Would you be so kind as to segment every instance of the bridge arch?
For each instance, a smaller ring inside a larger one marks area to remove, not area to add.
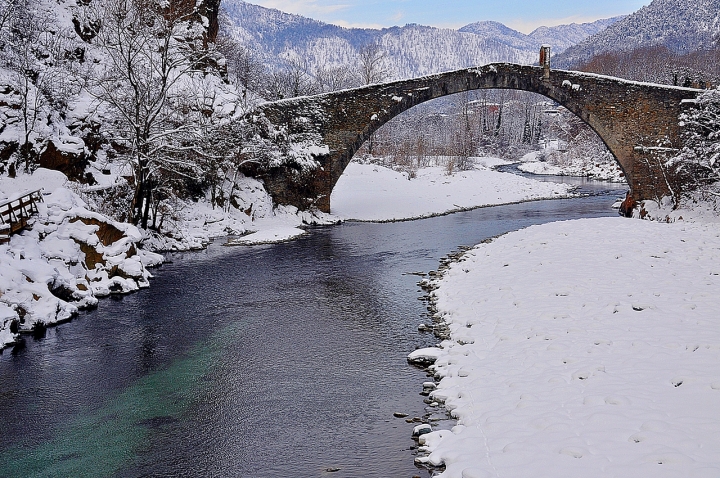
[[[389,110],[382,115],[378,115],[377,119],[368,123],[365,129],[359,133],[355,142],[347,146],[348,150],[342,159],[343,160],[339,167],[344,170],[352,160],[354,156],[370,138],[377,131],[397,117],[423,103],[444,97],[472,91],[487,90],[511,90],[538,93],[524,88],[518,83],[517,78],[510,78],[509,81],[502,83],[498,86],[490,85],[492,86],[484,85],[478,88],[470,86],[459,90],[458,92],[454,92],[449,89],[444,89],[447,93],[430,99],[417,102],[402,102],[396,107]],[[602,129],[599,131],[595,128],[602,128],[602,126],[593,124],[594,117],[590,118],[590,121],[586,120],[581,116],[579,111],[573,111],[570,106],[562,103],[559,99],[545,95],[544,97],[550,99],[563,106],[578,117],[594,131],[612,153],[611,145],[608,144],[603,137]],[[617,163],[624,171],[624,167],[613,153]]]
[[[396,116],[419,104],[441,97],[473,90],[490,89],[513,89],[536,93],[551,99],[575,114],[598,134],[615,158],[625,174],[635,200],[656,199],[674,193],[674,181],[663,166],[662,156],[680,148],[681,133],[678,118],[686,104],[682,100],[695,99],[700,90],[642,83],[598,75],[558,70],[550,71],[539,67],[499,63],[418,78],[263,104],[258,109],[270,122],[289,131],[319,135],[328,149],[328,153],[315,156],[321,167],[301,175],[288,173],[279,168],[259,174],[277,204],[292,204],[303,210],[313,206],[329,213],[331,191],[361,145],[378,129]]]

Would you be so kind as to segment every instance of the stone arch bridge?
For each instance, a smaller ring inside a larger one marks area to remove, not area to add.
[[[461,92],[480,89],[514,89],[537,93],[555,101],[579,117],[599,135],[622,168],[635,200],[656,199],[676,193],[680,185],[663,166],[663,159],[680,148],[681,132],[678,117],[682,110],[701,90],[635,82],[611,77],[532,66],[498,63],[407,80],[374,85],[313,96],[288,99],[260,105],[249,117],[267,119],[277,129],[298,137],[315,137],[323,147],[315,148],[313,156],[319,166],[308,171],[286,167],[249,171],[250,175],[262,179],[277,204],[293,205],[303,210],[313,207],[330,212],[330,193],[352,157],[373,132],[397,115],[423,102]]]

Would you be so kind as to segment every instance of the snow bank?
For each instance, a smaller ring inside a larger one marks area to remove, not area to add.
[[[61,187],[44,196],[44,203],[38,204],[39,213],[32,221],[32,228],[12,237],[8,244],[0,245],[0,348],[17,340],[17,332],[28,332],[37,327],[68,320],[82,308],[96,306],[99,297],[115,293],[126,293],[148,286],[149,273],[147,267],[158,264],[162,259],[160,255],[138,250],[138,244],[142,237],[140,231],[132,225],[115,222],[106,217],[88,210],[84,202],[72,191]],[[36,189],[41,185],[52,187],[65,182],[64,176],[57,172],[38,170],[34,176],[21,176],[18,180],[0,180],[0,192],[4,195],[17,194],[25,189]]]
[[[43,188],[47,192],[53,191],[67,184],[67,178],[63,173],[43,168],[38,168],[32,175],[26,174],[19,174],[16,178],[0,177],[0,202],[4,202],[7,199]]]
[[[338,219],[318,211],[300,211],[292,206],[275,206],[270,196],[266,191],[262,182],[249,177],[238,177],[232,190],[232,205],[225,207],[213,207],[210,197],[201,198],[197,201],[187,200],[179,200],[174,204],[172,213],[163,219],[162,235],[148,231],[148,235],[143,241],[143,247],[156,251],[173,251],[202,249],[214,238],[230,236],[244,236],[229,241],[229,245],[245,245],[280,242],[296,237],[304,233],[301,227],[311,225],[336,223]]]
[[[702,191],[694,191],[686,194],[681,198],[677,207],[675,207],[675,200],[671,197],[665,197],[658,201],[649,200],[641,201],[638,206],[633,210],[633,217],[647,220],[663,222],[674,222],[678,221],[701,222],[707,223],[712,222],[720,223],[720,215],[717,214],[720,209],[720,197],[710,194],[706,194]]]
[[[720,476],[720,338],[720,225],[678,222],[671,224],[615,218],[602,218],[551,223],[514,232],[472,249],[439,280],[433,296],[439,315],[448,323],[452,339],[442,343],[443,350],[432,369],[441,381],[430,397],[443,403],[459,421],[454,430],[424,434],[420,439],[430,453],[424,460],[434,465],[445,464],[444,478],[487,476],[553,477],[564,476],[602,477],[611,476],[651,477]]]
[[[518,166],[519,170],[532,174],[545,175],[568,176],[586,177],[598,180],[603,180],[617,182],[626,182],[624,174],[614,159],[610,161],[605,161],[580,158],[569,159],[560,157],[558,165],[551,161],[540,161],[541,152],[536,151],[527,154],[521,158],[521,162]]]
[[[510,173],[503,173],[491,170],[489,166],[478,165],[475,169],[448,175],[439,166],[420,169],[412,180],[408,180],[407,174],[398,172],[376,165],[351,162],[335,186],[331,198],[331,212],[339,218],[370,221],[389,221],[425,217],[485,206],[540,199],[566,197],[572,195],[571,186],[530,180]],[[488,159],[488,164],[493,165],[497,163]]]
[[[227,245],[243,245],[262,244],[275,243],[292,239],[304,234],[306,232],[302,229],[287,226],[285,227],[278,227],[265,229],[245,236],[228,241]]]

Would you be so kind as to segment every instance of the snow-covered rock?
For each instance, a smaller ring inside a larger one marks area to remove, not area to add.
[[[10,242],[0,246],[0,348],[17,340],[17,332],[31,331],[38,324],[42,326],[69,320],[80,309],[97,305],[99,297],[115,292],[122,293],[134,291],[147,286],[151,275],[147,268],[162,262],[162,256],[144,251],[140,254],[137,247],[143,235],[132,225],[117,222],[89,210],[77,194],[63,187],[58,187],[44,197],[44,202],[38,204],[38,214],[32,221],[32,227],[11,237]],[[32,176],[22,176],[14,180],[4,179],[0,182],[0,195],[10,196],[26,189],[28,184],[45,184],[50,187],[65,183],[62,173],[40,169]]]
[[[432,426],[428,424],[422,424],[415,426],[413,429],[412,436],[414,437],[418,437],[425,434],[433,432],[432,431]]]
[[[433,364],[442,353],[442,349],[435,347],[429,347],[416,350],[408,355],[407,360],[411,363],[419,365],[425,366]]]

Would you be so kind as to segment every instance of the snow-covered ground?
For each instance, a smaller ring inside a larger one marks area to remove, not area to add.
[[[444,168],[434,167],[420,169],[415,178],[409,180],[407,175],[378,165],[351,162],[334,188],[331,198],[331,213],[343,219],[374,221],[389,221],[425,217],[485,206],[540,199],[572,196],[571,186],[538,181],[492,170],[491,166],[504,163],[496,158],[476,158],[475,169],[446,174]]]
[[[434,369],[440,383],[431,396],[444,404],[459,421],[452,431],[437,431],[422,437],[429,464],[448,466],[440,476],[458,478],[502,476],[515,477],[720,477],[720,315],[720,225],[716,218],[709,222],[688,223],[680,220],[670,224],[619,218],[600,218],[551,223],[514,232],[470,250],[435,283],[440,287],[432,293],[438,313],[449,324],[451,339],[443,342]]]

